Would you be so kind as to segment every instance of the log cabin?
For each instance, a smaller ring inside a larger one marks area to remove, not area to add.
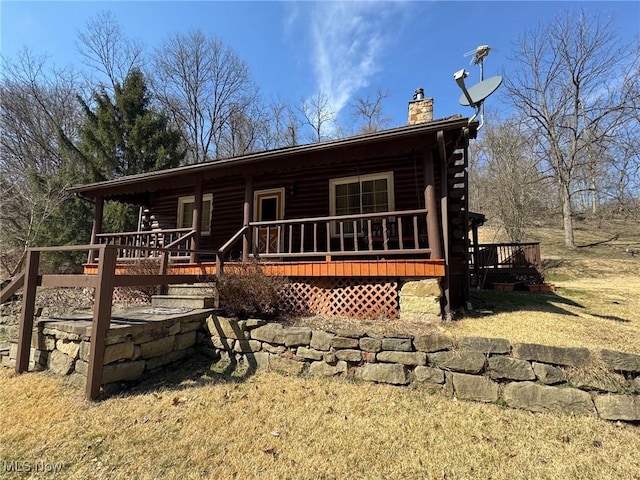
[[[126,247],[151,246],[171,249],[170,268],[173,273],[221,274],[228,264],[258,261],[269,274],[286,276],[296,287],[296,295],[309,305],[313,296],[324,295],[323,313],[356,315],[382,311],[391,317],[399,315],[399,292],[406,282],[427,279],[437,279],[440,314],[447,316],[465,305],[469,294],[469,261],[471,220],[468,210],[468,140],[476,138],[477,124],[459,116],[432,120],[433,100],[419,95],[409,102],[409,125],[320,143],[283,148],[73,187],[70,191],[96,205],[91,244],[121,244],[117,260],[123,263],[138,260],[144,252]],[[138,232],[103,233],[102,229],[103,208],[106,201],[126,202],[140,207],[145,213]],[[97,266],[91,253],[84,273],[96,273]]]

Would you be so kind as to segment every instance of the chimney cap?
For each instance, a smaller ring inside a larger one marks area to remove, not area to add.
[[[413,100],[423,100],[424,98],[424,89],[421,87],[420,87],[416,89],[413,96]]]

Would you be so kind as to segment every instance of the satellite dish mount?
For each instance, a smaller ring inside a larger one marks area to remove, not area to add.
[[[484,100],[497,90],[502,83],[503,79],[501,76],[494,76],[484,81],[483,74],[483,63],[488,54],[491,49],[488,45],[480,45],[475,51],[475,56],[470,63],[480,65],[480,82],[467,89],[464,79],[470,75],[466,70],[462,69],[454,73],[454,78],[463,93],[459,99],[459,103],[464,106],[470,106],[476,109],[475,114],[469,119],[470,124],[480,113],[480,122],[478,129],[482,128],[484,124]],[[474,52],[474,51],[466,53],[465,56]]]

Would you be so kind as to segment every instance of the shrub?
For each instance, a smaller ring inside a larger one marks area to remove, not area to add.
[[[247,263],[249,264],[229,266],[222,275],[215,280],[216,287],[218,291],[220,306],[230,314],[243,318],[250,316],[273,317],[282,312],[282,299],[288,287],[288,282],[286,278],[278,276],[267,276],[260,265],[256,263]]]

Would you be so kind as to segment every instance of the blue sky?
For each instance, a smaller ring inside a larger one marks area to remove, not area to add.
[[[424,87],[426,96],[434,96],[434,116],[438,118],[458,113],[469,117],[474,111],[457,103],[460,93],[452,74],[463,67],[470,71],[469,85],[478,81],[479,71],[463,54],[484,43],[494,48],[485,64],[485,78],[497,74],[509,75],[511,64],[509,60],[516,37],[541,22],[550,22],[560,11],[581,9],[612,15],[621,38],[629,42],[640,34],[640,1],[614,2],[417,2],[260,2],[174,1],[46,2],[1,0],[1,54],[10,58],[25,46],[36,53],[47,54],[56,65],[77,64],[80,58],[76,48],[77,34],[97,12],[107,10],[113,13],[128,36],[140,40],[150,51],[170,35],[200,28],[206,35],[218,36],[248,64],[254,79],[266,97],[277,97],[294,103],[321,90],[330,96],[333,106],[346,119],[349,98],[373,93],[378,88],[390,91],[391,97],[385,102],[385,112],[392,117],[391,127],[406,124],[407,104],[417,87]],[[500,100],[499,90],[491,100],[496,105]]]

